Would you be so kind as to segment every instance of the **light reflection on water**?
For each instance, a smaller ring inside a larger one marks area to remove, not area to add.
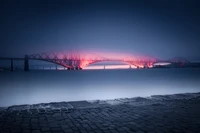
[[[136,69],[128,70],[130,69],[122,70],[93,70],[71,71],[35,71],[25,72],[21,71],[7,72],[0,72],[0,106],[5,106],[23,104],[30,104],[48,102],[71,101],[84,100],[109,99],[130,97],[141,96],[148,96],[158,94],[171,94],[175,93],[196,92],[200,92],[200,69],[198,68],[193,69],[185,68],[180,69],[176,68],[172,69],[142,69],[140,70]]]

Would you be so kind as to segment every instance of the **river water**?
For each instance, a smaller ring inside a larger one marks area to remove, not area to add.
[[[46,70],[35,70],[27,72],[21,71],[13,71],[15,72],[4,71],[0,72],[0,107],[23,104],[30,104],[52,102],[68,101],[87,100],[95,100],[99,99],[102,100],[120,98],[129,98],[139,96],[143,97],[152,95],[165,94],[200,92],[200,68],[172,68],[168,69],[162,68],[156,68],[154,69],[136,69],[114,70],[84,70],[78,71],[68,70],[64,71]]]

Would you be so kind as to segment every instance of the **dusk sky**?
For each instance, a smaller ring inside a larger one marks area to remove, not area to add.
[[[26,54],[33,54],[45,52],[56,52],[70,50],[88,50],[114,52],[136,53],[154,56],[161,59],[167,59],[179,56],[184,57],[190,60],[200,60],[200,4],[199,0],[126,0],[45,0],[1,0],[0,5],[1,16],[0,21],[0,56],[17,57],[22,57]]]

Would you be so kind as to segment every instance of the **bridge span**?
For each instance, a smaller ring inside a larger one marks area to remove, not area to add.
[[[13,57],[15,58],[4,57],[0,57],[0,60],[10,60],[10,70],[12,71],[14,70],[13,65],[13,61],[16,60],[23,60],[24,62],[24,69],[25,71],[29,71],[29,60],[39,60],[56,64],[68,69],[69,70],[80,70],[85,67],[91,64],[98,63],[96,62],[111,61],[124,62],[134,66],[138,68],[152,68],[155,63],[162,62],[175,63],[181,66],[185,66],[184,65],[187,61],[184,59],[175,59],[177,58],[170,60],[160,60],[156,58],[147,56],[136,56],[117,54],[118,55],[107,54],[103,54],[103,56],[98,54],[78,53],[43,53],[39,54],[25,55],[24,58],[19,58]]]

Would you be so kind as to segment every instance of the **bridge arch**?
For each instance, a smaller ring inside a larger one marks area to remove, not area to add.
[[[94,64],[99,62],[110,61],[110,62],[114,61],[123,62],[133,66],[135,66],[138,68],[152,67],[154,65],[152,64],[156,62],[156,59],[150,57],[136,56],[119,56],[122,54],[116,55],[107,55],[107,57],[105,53],[106,58],[102,56],[98,56],[97,54],[89,54],[89,57],[86,53],[86,55],[76,54],[66,53],[68,54],[53,53],[47,54],[49,53],[43,53],[41,54],[29,55],[29,59],[35,60],[39,60],[53,63],[64,67],[70,69],[81,69],[89,65]]]
[[[33,59],[31,60],[35,60],[42,61],[52,63],[66,68],[70,68],[70,66],[66,64],[53,60],[49,60],[41,59]]]
[[[95,61],[90,63],[83,67],[83,68],[87,67],[91,65],[94,65],[100,63],[98,64],[101,65],[106,65],[104,64],[100,64],[101,63],[103,63],[106,62],[104,63],[108,62],[112,64],[110,65],[114,65],[110,62],[112,62],[116,65],[127,65],[132,67],[133,65],[135,68],[139,68],[139,66],[131,63],[127,61],[119,60],[115,61],[117,60],[105,60],[101,61]],[[118,62],[117,63],[117,64],[114,63]],[[109,65],[109,64],[105,64],[107,65]]]

